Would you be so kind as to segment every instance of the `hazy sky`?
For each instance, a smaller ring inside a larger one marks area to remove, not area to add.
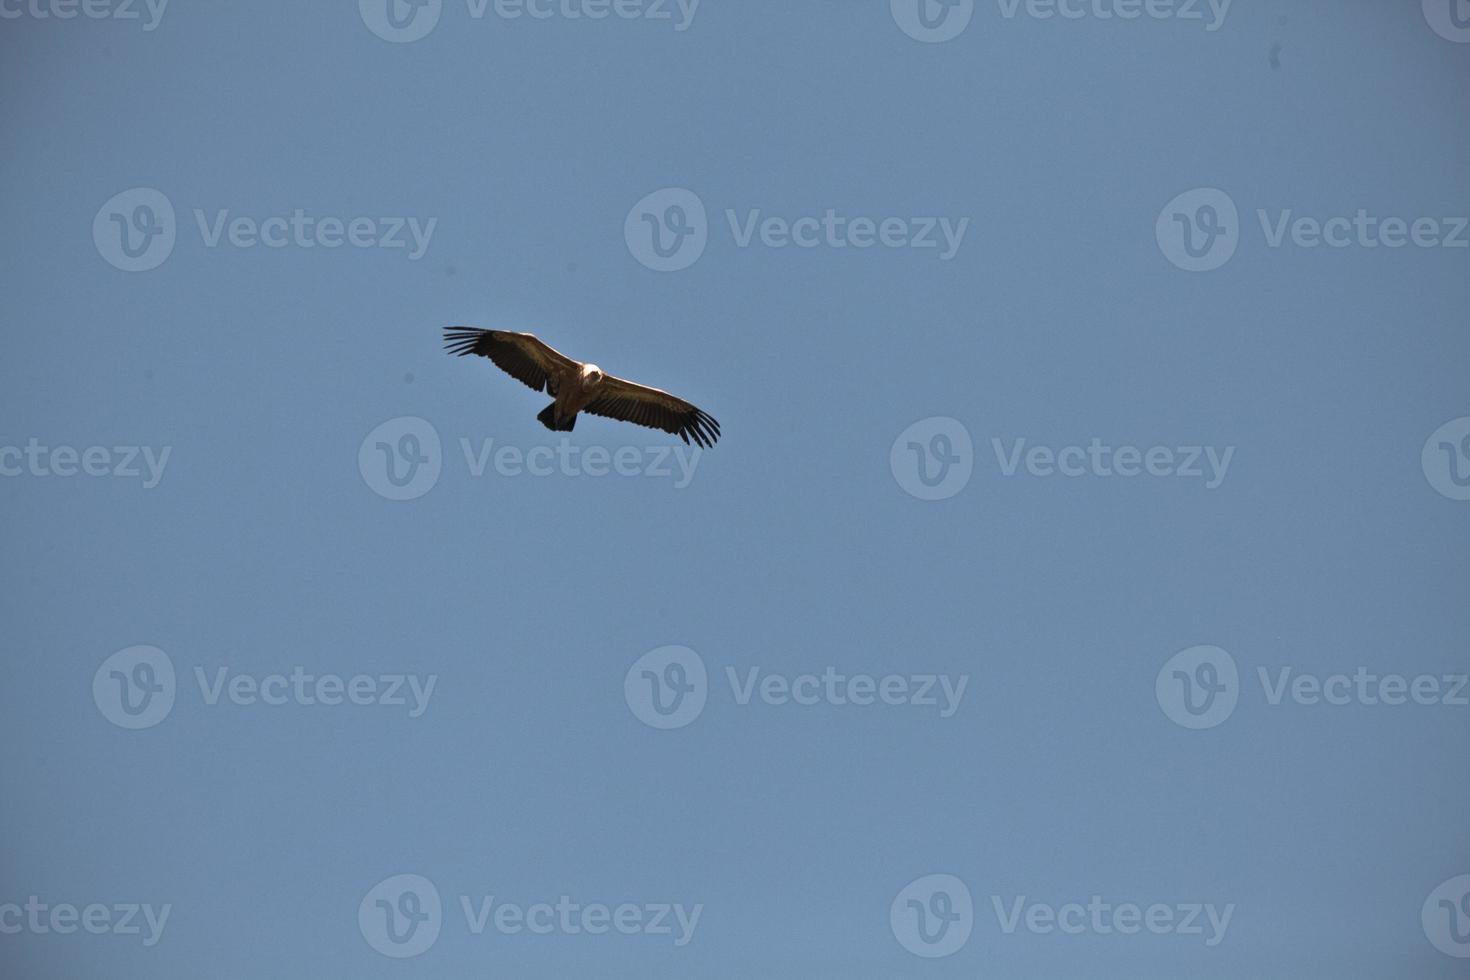
[[[635,976],[655,978],[1455,978],[1470,948],[1470,784],[1464,773],[1470,622],[1470,276],[1470,5],[1267,0],[938,3],[934,0],[465,0],[268,3],[0,0],[0,284],[9,352],[0,358],[0,972],[33,980]],[[585,416],[568,435],[534,421],[545,401],[484,361],[440,352],[448,324],[532,330],[566,353],[687,397],[722,422],[721,443],[697,456],[666,434]]]

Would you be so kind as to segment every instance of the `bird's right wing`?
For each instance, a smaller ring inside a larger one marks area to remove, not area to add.
[[[696,445],[707,448],[714,445],[720,435],[719,422],[692,404],[667,392],[609,375],[597,389],[594,399],[582,410],[590,414],[628,422],[678,435],[687,445],[692,438]]]
[[[462,356],[470,354],[486,357],[508,374],[537,391],[548,390],[548,383],[568,371],[578,371],[582,365],[550,347],[532,334],[457,326],[444,328],[445,351]]]

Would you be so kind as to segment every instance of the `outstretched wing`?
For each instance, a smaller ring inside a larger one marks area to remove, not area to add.
[[[720,436],[720,426],[716,420],[693,405],[664,391],[634,383],[608,375],[597,389],[597,396],[582,410],[591,414],[632,423],[678,435],[687,444],[691,438],[701,447],[713,446]]]
[[[579,363],[561,354],[531,334],[457,326],[444,328],[445,351],[461,356],[471,354],[486,357],[508,374],[537,391],[549,390],[548,383],[554,386],[556,378],[569,371],[580,371]]]

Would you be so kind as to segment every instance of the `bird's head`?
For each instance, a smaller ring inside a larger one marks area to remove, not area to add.
[[[598,384],[602,382],[605,376],[602,370],[596,364],[585,364],[582,369],[583,378],[589,384]]]

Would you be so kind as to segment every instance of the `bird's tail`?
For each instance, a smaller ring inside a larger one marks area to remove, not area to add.
[[[575,414],[558,426],[554,416],[555,402],[547,406],[538,414],[537,419],[548,429],[554,431],[573,431],[575,424]]]

